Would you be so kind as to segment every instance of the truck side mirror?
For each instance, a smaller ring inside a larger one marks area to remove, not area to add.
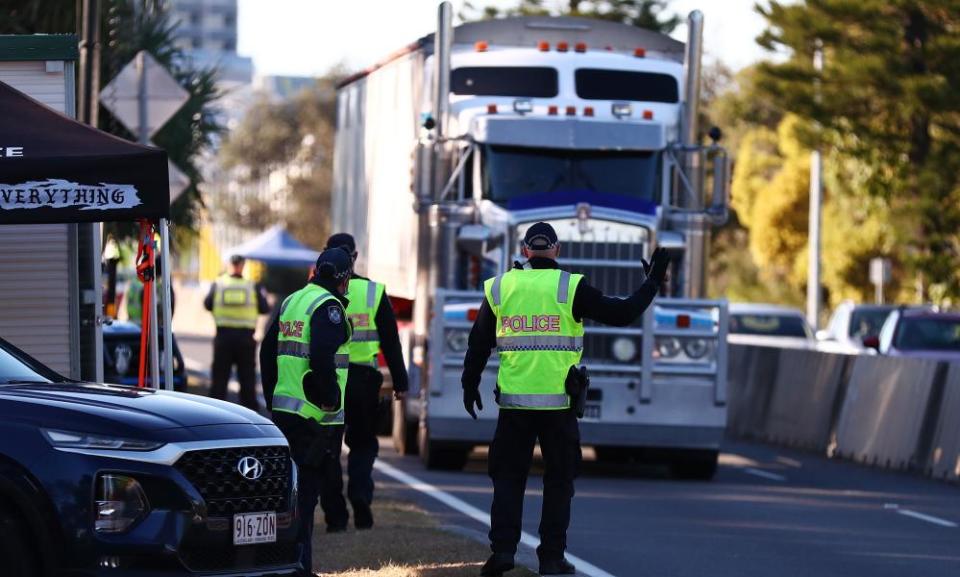
[[[723,136],[722,130],[718,126],[714,126],[709,129],[708,135],[711,140],[712,140],[713,144],[717,144],[721,140]]]

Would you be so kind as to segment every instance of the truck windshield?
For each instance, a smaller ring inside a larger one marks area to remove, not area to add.
[[[484,148],[483,177],[483,197],[510,208],[531,208],[539,206],[585,202],[630,210],[649,211],[655,207],[658,177],[659,153],[650,151],[600,151],[545,149],[488,145]]]

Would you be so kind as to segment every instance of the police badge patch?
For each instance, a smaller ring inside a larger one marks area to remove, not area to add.
[[[339,307],[335,306],[328,307],[328,316],[330,321],[334,324],[341,324],[343,320],[343,312]]]

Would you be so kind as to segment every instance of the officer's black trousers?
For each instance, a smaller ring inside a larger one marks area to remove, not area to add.
[[[489,453],[489,473],[494,485],[494,497],[491,512],[491,529],[489,535],[493,552],[498,553],[515,554],[519,543],[522,525],[523,500],[535,443],[539,440],[545,465],[543,499],[539,531],[541,542],[538,553],[541,557],[560,556],[566,548],[566,533],[569,525],[571,501],[574,495],[574,480],[578,474],[581,460],[580,440],[578,422],[573,411],[501,409],[495,435]]]
[[[377,437],[379,398],[383,377],[378,369],[360,365],[350,364],[345,397],[345,442],[350,450],[348,457],[348,480],[347,494],[351,503],[369,506],[373,500],[374,485],[372,477],[372,469],[378,453],[379,445]]]
[[[214,343],[214,349],[211,380],[211,397],[219,399],[226,399],[228,382],[234,365],[237,369],[237,377],[240,387],[240,404],[255,411],[259,410],[256,391],[256,344],[253,330],[229,328],[218,328]]]

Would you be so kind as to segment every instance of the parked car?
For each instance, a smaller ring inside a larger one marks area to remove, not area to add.
[[[733,343],[768,344],[778,346],[808,347],[812,345],[814,337],[813,331],[800,310],[788,307],[766,304],[742,303],[730,303],[729,308],[729,341]]]
[[[866,348],[863,343],[865,339],[878,336],[883,325],[890,313],[898,308],[893,305],[882,305],[856,304],[851,301],[845,301],[836,307],[826,328],[817,332],[817,339],[828,346],[830,350],[836,349],[846,352],[862,352]]]
[[[890,314],[877,337],[868,337],[864,342],[866,346],[876,349],[882,355],[940,359],[947,360],[960,360],[960,313],[946,313],[900,308]]]
[[[240,406],[195,395],[122,386],[76,382],[59,375],[0,338],[0,555],[4,577],[63,575],[230,575],[295,575],[300,570],[295,518],[296,474],[287,443],[280,431],[268,420]]]
[[[138,383],[140,351],[141,327],[135,323],[124,321],[113,321],[103,326],[104,383],[134,385]],[[178,391],[187,392],[187,375],[184,361],[174,334],[173,339],[173,388]],[[160,374],[160,388],[164,388],[164,376],[162,368]],[[163,340],[161,336],[158,343],[162,355]]]

